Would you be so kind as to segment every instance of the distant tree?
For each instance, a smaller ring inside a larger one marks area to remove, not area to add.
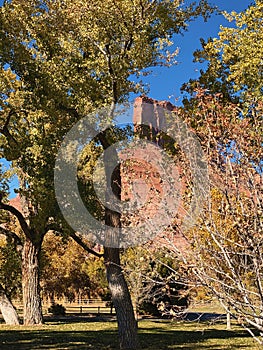
[[[111,300],[110,292],[105,274],[105,268],[103,258],[97,258],[89,254],[88,260],[87,258],[83,266],[83,271],[88,275],[90,283],[90,297],[98,298],[98,297],[102,299],[102,300],[109,301]]]
[[[105,269],[103,259],[99,259],[86,251],[70,237],[66,237],[50,232],[44,238],[40,262],[41,278],[40,282],[43,296],[47,298],[54,304],[55,299],[66,298],[70,301],[86,298],[100,298],[105,299],[109,295],[109,291],[105,273]],[[82,242],[86,241],[82,237]]]
[[[65,239],[60,236],[50,232],[44,238],[41,257],[41,287],[43,296],[49,298],[52,303],[55,303],[55,298],[59,299],[66,296],[69,300],[75,300],[83,298],[89,298],[91,293],[91,285],[89,277],[85,270],[86,260],[88,258],[88,254],[75,242],[70,238]]]
[[[19,243],[15,241],[13,237],[9,237],[12,235],[5,235],[5,239],[1,239],[0,252],[0,282],[5,291],[7,296],[11,299],[18,296],[21,292],[21,253],[19,250],[21,247],[21,240]],[[4,229],[0,229],[0,233],[4,232]]]

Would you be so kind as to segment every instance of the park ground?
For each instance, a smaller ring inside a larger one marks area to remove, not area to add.
[[[0,349],[3,350],[29,350],[46,349],[50,350],[57,349],[66,349],[70,350],[75,349],[109,350],[118,349],[117,325],[115,320],[102,321],[93,317],[88,321],[80,317],[66,319],[48,320],[44,326],[9,326],[2,324],[0,326]],[[225,322],[220,321],[212,322],[199,322],[159,320],[140,320],[138,324],[139,330],[139,337],[142,349],[157,350],[167,349],[204,350],[242,349],[253,350],[257,350],[261,348],[249,335],[247,332],[235,325],[233,325],[231,330],[227,332]]]

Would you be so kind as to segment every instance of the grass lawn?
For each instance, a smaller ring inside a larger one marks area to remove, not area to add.
[[[42,326],[7,326],[3,324],[0,325],[0,349],[5,350],[18,349],[16,350],[59,349],[88,349],[105,350],[118,349],[117,327],[116,322],[78,322],[58,321],[56,322],[48,322]],[[205,350],[238,349],[256,350],[261,348],[256,344],[246,332],[237,327],[230,331],[225,331],[225,324],[220,324],[212,325],[208,323],[202,323],[155,321],[143,320],[139,322],[139,335],[142,349],[156,350],[167,349]]]

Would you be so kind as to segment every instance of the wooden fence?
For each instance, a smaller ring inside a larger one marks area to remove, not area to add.
[[[66,309],[66,314],[94,314],[99,315],[103,314],[112,315],[116,313],[113,307],[110,302],[106,302],[99,299],[80,299],[74,302],[71,302],[66,299],[56,299],[54,303],[63,305]],[[19,314],[22,314],[23,310],[22,301],[18,300],[13,302]],[[44,299],[42,305],[44,315],[48,314],[48,309],[52,304]]]

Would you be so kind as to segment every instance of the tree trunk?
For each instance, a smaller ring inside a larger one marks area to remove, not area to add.
[[[137,324],[134,313],[133,307],[129,290],[120,265],[120,259],[119,238],[117,234],[112,234],[111,227],[117,227],[121,229],[121,217],[118,212],[111,210],[106,207],[105,210],[105,224],[110,228],[105,233],[104,259],[106,268],[107,278],[112,297],[112,301],[115,308],[117,318],[120,348],[121,350],[132,349],[134,350],[139,348],[137,332]],[[113,149],[111,156],[104,160],[107,183],[107,190],[105,194],[106,198],[106,202],[110,201],[108,194],[108,190],[111,190],[120,200],[121,196],[121,175],[119,166],[116,166],[112,174],[107,170],[111,169],[110,162],[115,161],[116,165],[116,153]]]
[[[5,292],[3,287],[0,284],[0,309],[5,322],[8,325],[19,325],[19,319],[16,311],[12,303],[7,296]]]
[[[22,280],[23,300],[24,320],[24,324],[26,325],[43,324],[42,308],[40,294],[40,287],[39,264],[39,258],[41,243],[34,243],[27,238],[24,244],[22,258]]]
[[[114,305],[116,313],[118,325],[119,340],[120,344],[120,349],[138,349],[139,347],[137,333],[137,323],[135,319],[134,312],[131,299],[129,290],[120,265],[120,258],[119,254],[120,250],[117,248],[111,248],[105,247],[104,250],[105,251],[104,256],[106,267],[108,284],[112,295],[112,301]]]

